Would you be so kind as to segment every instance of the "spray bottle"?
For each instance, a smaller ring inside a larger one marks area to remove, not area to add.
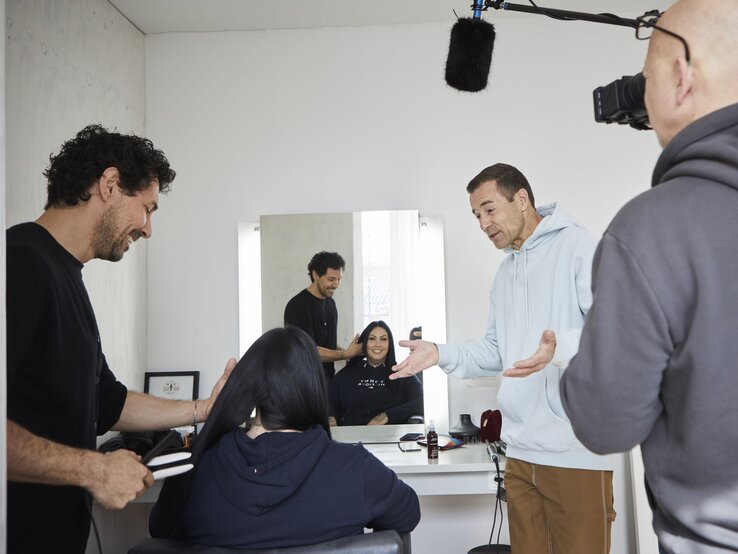
[[[427,452],[428,460],[431,464],[438,461],[439,446],[438,448],[438,436],[435,430],[435,425],[433,420],[429,420],[427,438]]]

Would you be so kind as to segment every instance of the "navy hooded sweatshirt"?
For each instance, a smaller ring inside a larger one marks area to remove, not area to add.
[[[392,381],[388,377],[394,372],[383,364],[372,366],[362,357],[352,359],[332,380],[329,385],[330,415],[336,418],[338,425],[365,425],[376,416],[383,412],[387,415],[389,424],[406,424],[409,418],[416,415],[423,416],[424,412],[423,399],[423,387],[417,376]]]
[[[410,532],[420,520],[419,504],[415,491],[398,479],[395,473],[360,445],[343,444],[330,440],[322,426],[314,426],[303,432],[267,432],[252,440],[241,427],[229,433],[205,453],[198,468],[191,493],[184,510],[183,521],[186,541],[203,544],[247,548],[271,548],[313,544],[362,533],[365,527],[376,529],[395,529],[401,533]],[[150,524],[152,536],[157,536],[158,512],[154,510]]]

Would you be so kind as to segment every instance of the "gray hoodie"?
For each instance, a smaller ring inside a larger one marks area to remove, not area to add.
[[[598,246],[593,269],[593,301],[578,350],[561,381],[562,401],[578,438],[593,451],[602,453],[626,451],[641,443],[648,491],[654,513],[654,527],[663,546],[671,553],[711,553],[738,551],[738,286],[733,282],[738,270],[738,104],[714,112],[686,127],[666,146],[654,170],[653,188],[630,201],[616,216]]]

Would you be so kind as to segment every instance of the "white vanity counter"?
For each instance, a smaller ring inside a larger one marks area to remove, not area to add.
[[[420,433],[424,432],[424,425],[413,425],[363,426],[331,427],[333,439],[340,442],[360,443],[390,468],[419,495],[442,495],[493,494],[496,490],[496,469],[487,452],[485,445],[479,444],[471,444],[445,451],[440,451],[438,460],[431,462],[427,459],[427,452],[424,446],[419,451],[405,452],[400,449],[400,445],[405,446],[415,445],[415,441],[399,443],[399,438],[405,434],[415,432]],[[448,443],[449,436],[439,435],[439,446]],[[500,457],[500,469],[504,471],[504,457]]]

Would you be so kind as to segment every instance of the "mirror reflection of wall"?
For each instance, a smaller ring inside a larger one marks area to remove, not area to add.
[[[405,357],[407,350],[398,347],[397,342],[408,337],[412,329],[422,325],[424,338],[437,342],[445,342],[445,281],[443,273],[443,230],[441,217],[420,217],[417,210],[401,210],[326,214],[264,215],[258,224],[240,224],[239,229],[239,269],[241,352],[245,350],[262,331],[282,325],[284,308],[289,299],[310,284],[306,266],[313,254],[322,250],[339,252],[347,263],[342,282],[334,297],[338,311],[338,345],[343,347],[371,321],[384,320],[393,331],[398,361]],[[424,373],[426,420],[432,418],[438,423],[447,420],[447,390],[445,373],[435,368]],[[261,310],[253,309],[259,301]]]
[[[350,213],[325,214],[268,215],[260,217],[262,297],[262,326],[264,331],[283,325],[284,308],[289,300],[311,284],[307,269],[308,263],[314,254],[321,251],[337,252],[345,259],[346,265],[341,283],[334,296],[338,314],[337,344],[344,349],[354,336],[354,281],[357,277],[354,250],[354,215]]]

